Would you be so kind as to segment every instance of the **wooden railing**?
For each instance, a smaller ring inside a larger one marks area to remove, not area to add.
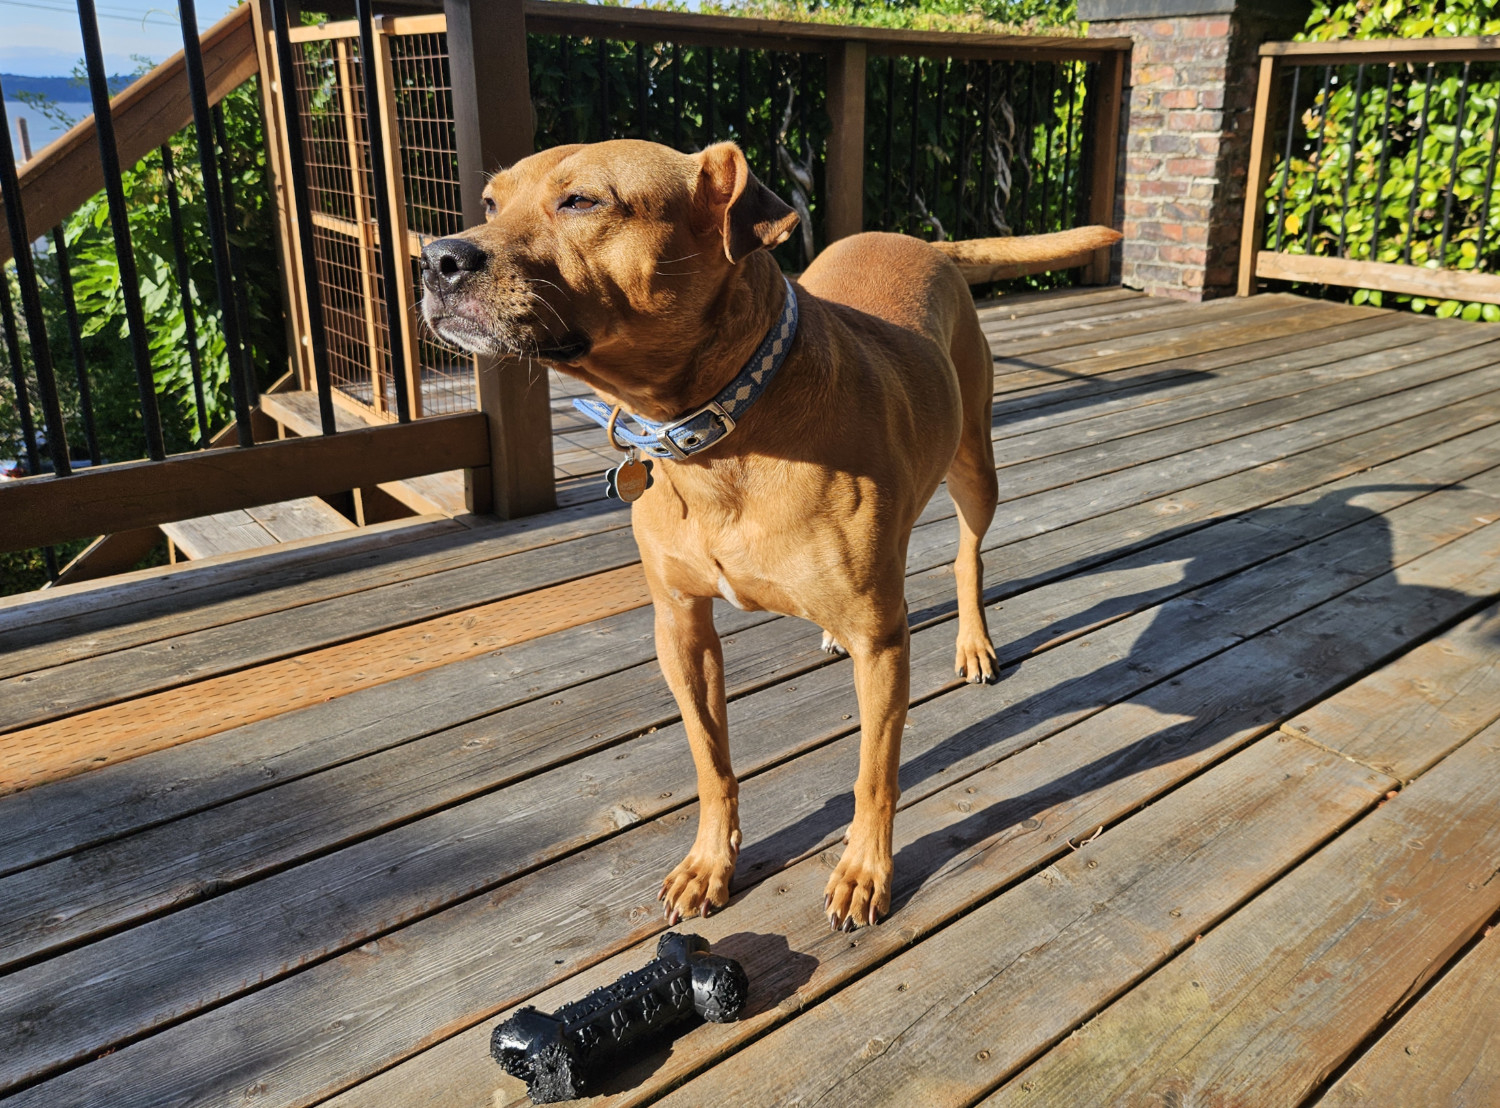
[[[685,149],[719,137],[755,138],[751,158],[763,175],[814,184],[798,200],[816,216],[820,245],[867,227],[917,228],[893,200],[893,104],[868,109],[869,96],[890,97],[898,84],[911,98],[910,159],[905,194],[922,196],[930,232],[941,224],[936,201],[946,197],[950,232],[1032,231],[1112,219],[1121,91],[1128,40],[1043,38],[888,31],[519,0],[448,0],[443,15],[386,18],[372,23],[373,86],[365,86],[357,23],[274,30],[277,0],[250,0],[201,39],[207,91],[195,94],[177,57],[114,99],[118,162],[140,158],[250,76],[258,76],[280,225],[279,245],[295,381],[318,392],[320,402],[361,406],[355,387],[342,389],[318,362],[324,329],[314,324],[330,294],[320,241],[351,243],[358,259],[346,277],[351,334],[327,330],[327,346],[344,343],[374,412],[390,412],[389,391],[402,384],[419,416],[432,368],[452,369],[456,355],[426,343],[414,323],[414,264],[422,237],[451,233],[481,220],[485,173],[535,148],[528,43],[615,44],[618,58],[640,60],[648,46],[658,67],[605,117],[605,134],[637,134],[631,112],[646,113],[659,95],[681,114],[692,82],[670,67],[689,49],[777,52],[804,77],[815,62],[821,88],[815,104],[804,89],[774,119],[713,116],[714,89],[733,87],[706,53],[708,113],[676,136]],[[0,549],[22,549],[309,495],[323,495],[452,469],[466,469],[472,510],[520,516],[554,505],[548,392],[494,361],[462,366],[473,382],[467,403],[480,411],[334,434],[330,407],[320,437],[255,444],[259,421],[240,403],[234,432],[242,449],[216,449],[85,469],[70,475],[50,364],[33,366],[42,388],[57,472],[0,484]],[[19,241],[32,240],[105,184],[88,121],[20,172]],[[918,103],[957,136],[960,171],[942,177],[944,159],[916,162]],[[307,137],[314,96],[337,106],[337,125]],[[303,191],[292,183],[321,159],[343,176],[344,194],[315,175]],[[318,54],[318,72],[282,81],[281,44],[295,69]],[[1085,260],[1088,281],[1108,278],[1108,251]],[[150,367],[136,359],[143,398],[155,403]],[[382,247],[396,245],[395,280],[387,282]],[[404,340],[405,357],[391,358],[392,323]],[[386,169],[388,196],[370,174],[376,160]],[[1010,117],[1012,130],[997,136],[992,117]],[[954,93],[951,105],[926,93],[932,87]],[[1000,180],[1035,183],[1003,194]],[[305,134],[293,143],[289,110]],[[383,197],[391,211],[378,220],[374,209]]]
[[[1270,43],[1262,46],[1239,274],[1239,295],[1255,293],[1259,278],[1348,287],[1446,302],[1450,312],[1467,303],[1500,304],[1500,215],[1492,203],[1497,145],[1497,93],[1500,89],[1500,43],[1492,37],[1440,39]]]

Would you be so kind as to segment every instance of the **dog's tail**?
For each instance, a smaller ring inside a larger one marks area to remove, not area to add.
[[[930,243],[933,247],[954,260],[971,285],[1088,264],[1096,250],[1112,245],[1123,237],[1118,231],[1102,226],[1084,226],[1061,232],[1027,236],[1001,237]]]

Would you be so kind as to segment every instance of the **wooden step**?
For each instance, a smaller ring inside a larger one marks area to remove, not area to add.
[[[160,529],[167,537],[176,556],[191,560],[264,548],[286,542],[356,530],[356,525],[318,497],[306,497],[293,500],[163,524]]]

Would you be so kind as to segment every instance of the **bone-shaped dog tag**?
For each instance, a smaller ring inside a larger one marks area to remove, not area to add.
[[[652,463],[650,459],[640,460],[636,451],[632,448],[620,465],[606,472],[606,495],[630,503],[638,500],[652,483]]]

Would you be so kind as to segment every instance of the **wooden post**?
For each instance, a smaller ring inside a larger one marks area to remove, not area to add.
[[[340,102],[345,128],[345,143],[350,176],[352,208],[359,264],[359,271],[368,368],[372,387],[370,406],[377,414],[386,412],[385,395],[381,371],[383,363],[375,317],[376,301],[373,267],[376,247],[369,200],[365,196],[365,168],[360,153],[360,136],[349,62],[348,40],[341,38],[335,41]],[[366,111],[375,110],[374,106],[366,105]],[[361,64],[369,64],[369,59],[361,59]]]
[[[1129,56],[1127,52],[1116,50],[1100,61],[1096,87],[1098,95],[1094,108],[1092,167],[1089,198],[1089,223],[1109,227],[1114,225],[1118,160],[1121,141],[1121,118],[1124,78]],[[1111,274],[1111,247],[1098,249],[1085,274],[1085,282],[1092,285],[1108,284]]]
[[[827,243],[863,231],[863,178],[865,147],[866,68],[867,48],[864,42],[840,41],[827,54],[827,102],[832,128],[828,141],[825,174],[828,207],[824,230]]]
[[[401,136],[396,98],[391,46],[392,33],[388,17],[377,21],[375,38],[378,109],[381,114],[385,144],[383,152],[388,188],[388,199],[394,243],[392,248],[401,271],[386,278],[395,281],[397,319],[388,319],[388,327],[400,328],[406,357],[405,366],[393,366],[393,372],[405,374],[412,418],[421,418],[424,409],[422,396],[418,338],[414,315],[416,300],[409,243],[404,172],[400,154]]]
[[[1243,225],[1239,265],[1237,293],[1241,297],[1253,295],[1256,290],[1256,262],[1264,239],[1265,191],[1269,182],[1274,117],[1278,107],[1279,76],[1276,56],[1262,56],[1260,60],[1255,112],[1243,210]]]
[[[461,200],[466,225],[483,222],[483,188],[490,173],[533,152],[534,132],[530,97],[523,0],[444,0]],[[467,483],[469,509],[512,518],[555,508],[549,392],[545,375],[533,381],[534,371],[514,360],[479,358],[476,367],[477,396],[489,422],[491,461],[488,474],[477,470]]]
[[[294,208],[290,195],[290,175],[285,144],[286,128],[283,119],[275,50],[271,42],[269,0],[254,0],[250,5],[258,61],[259,89],[263,114],[268,165],[271,171],[273,195],[278,217],[276,222],[290,366],[298,388],[310,389],[312,375],[309,352],[301,340],[307,334],[305,294],[300,279],[302,271]]]

